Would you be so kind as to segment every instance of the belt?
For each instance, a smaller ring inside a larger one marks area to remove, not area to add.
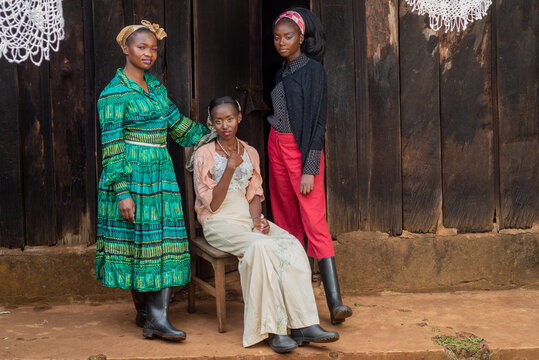
[[[168,145],[165,144],[155,144],[140,142],[132,141],[128,140],[124,140],[124,142],[129,144],[143,146],[151,147],[164,148]]]

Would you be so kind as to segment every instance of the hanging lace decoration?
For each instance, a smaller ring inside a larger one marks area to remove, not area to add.
[[[456,30],[457,31],[465,30],[468,24],[485,16],[489,7],[493,1],[489,0],[404,0],[412,7],[412,11],[417,11],[419,15],[429,14],[430,27],[437,32],[443,26],[445,26],[445,32]]]
[[[34,64],[39,66],[44,59],[50,60],[50,49],[58,51],[60,41],[64,39],[64,21],[62,9],[62,0],[0,0],[0,57],[4,57],[10,62],[21,63],[29,58]]]

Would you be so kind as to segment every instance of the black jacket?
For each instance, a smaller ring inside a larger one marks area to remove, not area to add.
[[[321,63],[310,58],[307,64],[293,73],[282,78],[282,69],[277,72],[276,78],[277,84],[282,80],[286,96],[287,108],[291,126],[294,137],[301,153],[301,166],[304,167],[307,156],[310,150],[322,150],[324,146],[326,117],[327,109],[327,86],[326,73]]]

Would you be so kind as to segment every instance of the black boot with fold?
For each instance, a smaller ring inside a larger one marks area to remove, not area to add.
[[[322,279],[327,302],[331,318],[331,323],[335,325],[344,322],[346,318],[352,316],[352,309],[344,304],[343,306],[338,280],[334,257],[327,257],[318,260],[318,265]]]
[[[180,341],[186,339],[186,333],[173,327],[168,318],[169,303],[171,292],[171,288],[165,288],[159,291],[152,291],[147,293],[146,300],[146,309],[147,315],[143,330],[143,336],[147,338],[157,337],[172,341]]]
[[[139,292],[132,289],[131,292],[135,308],[136,308],[137,313],[135,322],[137,327],[143,328],[146,320],[146,293],[144,292]]]

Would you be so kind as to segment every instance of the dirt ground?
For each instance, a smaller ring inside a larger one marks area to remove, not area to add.
[[[349,296],[344,301],[353,308],[354,316],[339,326],[331,326],[322,294],[317,295],[321,324],[326,329],[339,331],[341,339],[335,343],[302,347],[287,355],[276,355],[264,342],[249,348],[242,348],[242,329],[243,305],[238,301],[228,301],[227,333],[218,333],[215,312],[215,303],[210,300],[197,301],[197,312],[189,315],[186,302],[174,303],[171,308],[171,320],[177,327],[187,332],[187,340],[180,343],[169,343],[159,340],[147,340],[142,337],[142,331],[134,325],[135,310],[130,302],[58,305],[10,306],[0,307],[0,359],[87,359],[92,355],[104,354],[109,359],[297,359],[445,359],[442,346],[434,345],[432,337],[439,334],[451,335],[457,332],[469,332],[485,339],[493,353],[490,359],[539,359],[539,289],[516,289],[518,290],[415,294],[389,293],[373,296]]]

